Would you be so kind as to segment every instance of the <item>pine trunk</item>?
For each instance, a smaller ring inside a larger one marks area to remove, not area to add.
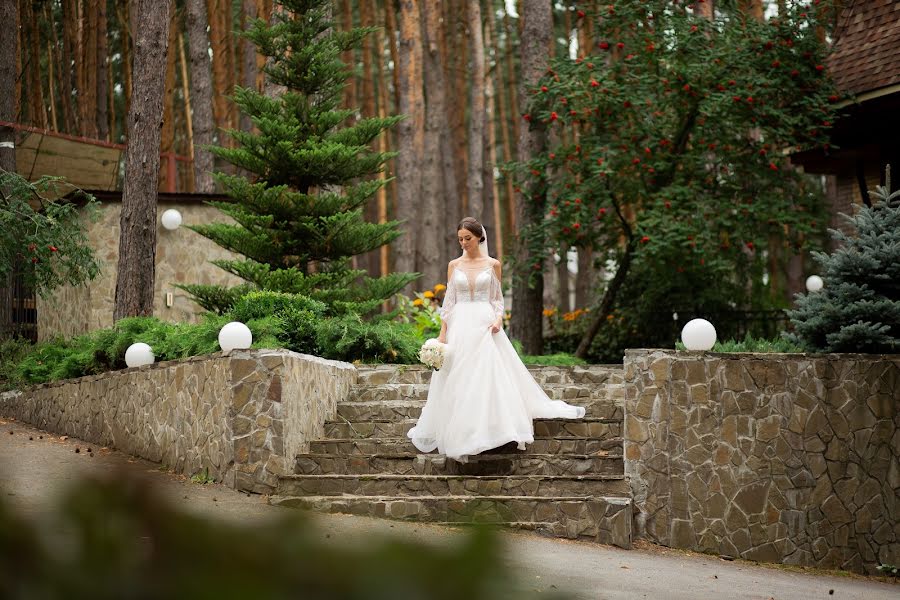
[[[497,180],[494,176],[494,168],[496,160],[496,129],[494,105],[495,94],[493,77],[494,67],[485,73],[484,85],[485,97],[485,109],[483,114],[485,142],[483,149],[482,171],[484,216],[482,222],[491,231],[491,246],[496,257],[502,261],[504,252],[502,220],[500,215]],[[487,54],[492,46],[492,26],[493,16],[489,11],[484,26],[484,45]]]
[[[131,12],[129,6],[127,2],[120,16],[120,23],[123,28],[122,34],[120,37],[122,56],[124,87],[124,92],[126,120],[125,126],[127,129],[127,115],[130,111],[132,92],[132,74],[133,70],[132,59],[132,41]]]
[[[470,41],[469,45],[471,61],[469,71],[470,79],[469,100],[470,116],[468,130],[468,158],[467,197],[469,204],[467,214],[479,220],[484,218],[484,204],[483,193],[484,189],[483,172],[485,94],[484,86],[485,72],[484,49],[480,5],[479,0],[467,0],[467,9],[466,14]]]
[[[175,96],[176,84],[177,30],[177,20],[173,11],[170,20],[168,34],[168,47],[166,63],[163,123],[161,135],[161,152],[167,154],[175,154]],[[177,181],[169,181],[169,172],[165,162],[161,170],[161,188],[168,191],[176,189]],[[163,156],[165,161],[171,160],[169,156]]]
[[[593,249],[590,247],[578,247],[578,271],[576,279],[575,300],[575,308],[588,308],[593,302],[593,294],[595,283],[595,271],[593,265]]]
[[[190,80],[185,48],[185,42],[183,33],[179,31],[177,39],[179,62],[179,68],[183,101],[183,109],[182,113],[185,135],[182,139],[182,149],[179,153],[190,156],[193,163],[194,148],[193,127],[191,105],[191,97],[189,84]],[[190,193],[195,193],[195,185],[193,171],[180,177],[184,180],[184,189]]]
[[[441,251],[445,263],[456,257],[460,254],[455,227],[463,215],[462,209],[459,174],[453,150],[455,146],[454,126],[457,107],[455,100],[457,95],[453,94],[448,98],[449,83],[453,83],[448,45],[454,36],[452,29],[448,31],[446,25],[451,22],[446,12],[443,16],[445,26],[441,27],[439,22],[435,24],[439,54],[440,75],[444,91],[443,98],[443,109],[444,119],[441,125],[440,142],[441,153],[440,154],[443,189],[443,220],[444,226],[440,239],[444,240]],[[432,19],[440,17],[440,12],[431,7],[435,14]]]
[[[347,80],[347,84],[344,89],[344,95],[343,108],[357,108],[357,78],[354,76]],[[354,26],[350,0],[341,0],[341,20],[344,32],[352,30]],[[342,55],[342,61],[355,73],[356,65],[355,51],[351,49],[346,51]]]
[[[373,36],[369,35],[363,39],[361,51],[362,72],[361,81],[361,103],[360,110],[362,118],[369,118],[377,116],[377,109],[375,97],[375,75],[373,67]],[[380,249],[366,253],[361,259],[362,265],[370,276],[377,277],[380,272]],[[360,27],[369,27],[374,25],[374,13],[373,0],[360,0],[359,4],[360,14]],[[369,201],[366,205],[364,214],[367,222],[374,223],[378,222],[378,207],[377,198],[373,201]],[[379,141],[375,140],[372,145],[373,149],[378,150]]]
[[[17,48],[18,44],[17,26],[18,22],[18,10],[17,3],[13,0],[1,0],[0,5],[0,90],[8,90],[4,93],[0,93],[0,121],[15,122],[17,110],[17,95],[8,91],[16,90],[17,69],[16,58],[18,54]],[[15,132],[12,128],[0,126],[0,169],[11,172],[16,172],[16,160],[14,144]]]
[[[94,139],[98,138],[97,118],[98,63],[98,43],[97,16],[99,5],[99,0],[85,0],[82,10],[82,51],[81,55],[84,66],[83,88],[79,90],[81,103],[83,135]]]
[[[97,64],[96,87],[96,121],[98,138],[105,141],[109,140],[110,133],[109,120],[110,107],[108,103],[109,74],[108,67],[107,4],[106,0],[98,0],[97,9],[97,33],[96,60]]]
[[[227,50],[225,41],[224,20],[222,13],[220,0],[206,0],[210,41],[212,49],[213,95],[213,111],[216,128],[223,129],[228,127],[228,102],[227,97],[229,93],[227,83],[228,79],[227,68]]]
[[[129,316],[150,316],[153,312],[155,274],[157,185],[159,170],[160,133],[162,124],[164,88],[171,0],[133,0],[132,5],[135,12],[135,41],[134,68],[138,76],[135,81],[132,105],[128,118],[127,146],[125,153],[125,181],[122,199],[119,248],[114,315],[114,321]]]
[[[214,167],[213,155],[204,147],[212,145],[214,128],[211,68],[208,50],[209,42],[207,31],[207,15],[204,0],[187,0],[187,22],[189,41],[190,73],[190,91],[192,99],[193,155],[194,187],[197,193],[210,193],[215,190],[212,175]]]
[[[389,100],[388,90],[389,86],[385,72],[383,47],[384,43],[383,32],[387,27],[376,30],[375,35],[375,46],[378,50],[374,58],[375,79],[378,83],[377,98],[377,108],[378,116],[383,118],[388,114]],[[377,223],[385,223],[388,218],[388,185],[395,191],[396,179],[381,188],[376,192]],[[378,274],[385,275],[390,272],[390,245],[384,244],[379,250]],[[389,148],[389,138],[390,130],[381,133],[377,140],[379,152],[386,152]],[[386,170],[393,173],[396,162],[392,158],[377,175],[381,179],[387,179]],[[366,2],[373,2],[376,0],[362,0]],[[372,14],[376,13],[373,6]]]
[[[516,257],[513,280],[513,306],[510,332],[512,337],[520,340],[527,354],[541,354],[543,349],[542,316],[543,277],[537,257],[532,256],[527,246],[521,242],[516,245]],[[536,84],[548,67],[548,56],[552,33],[552,8],[549,1],[523,2],[520,16],[523,26],[520,44],[521,71],[519,96],[526,97],[526,88]],[[538,224],[543,215],[546,190],[530,188],[516,195],[516,218],[520,231],[524,228]],[[528,127],[522,127],[518,141],[517,158],[520,163],[527,162],[545,150],[547,141],[545,127],[535,119]]]
[[[446,100],[446,89],[440,53],[440,6],[427,1],[422,8],[422,26],[424,38],[424,79],[426,98],[426,117],[422,174],[423,182],[421,235],[419,239],[419,266],[425,283],[429,285],[444,282],[446,275],[445,265],[449,259],[446,240],[451,226],[446,222],[444,210],[447,193],[441,161],[443,154],[441,150],[446,132],[447,113]]]
[[[422,84],[422,55],[419,0],[401,0],[399,4],[399,62],[398,66],[400,83],[399,96],[399,112],[408,117],[398,125],[397,192],[397,206],[396,217],[405,220],[404,233],[395,243],[395,271],[417,272],[416,258],[417,238],[420,225],[418,218],[418,204],[422,197],[422,184],[421,161],[424,150],[424,106]]]
[[[55,84],[59,94],[59,99],[61,127],[58,131],[74,132],[74,118],[72,114],[71,97],[71,72],[70,61],[66,60],[68,53],[65,39],[61,42],[57,32],[57,26],[50,27],[52,36],[53,56],[54,69],[56,78]],[[53,22],[52,18],[48,16],[48,22]],[[62,9],[65,10],[65,3],[62,3]],[[49,6],[48,12],[53,10]],[[66,27],[63,23],[63,32]],[[63,20],[65,14],[63,11]]]
[[[248,39],[241,39],[242,53],[242,62],[241,85],[246,88],[257,90],[257,79],[258,73],[257,54],[255,45]],[[258,17],[257,11],[256,0],[243,0],[244,29],[248,28],[252,20]],[[252,123],[248,115],[241,113],[240,118],[240,130],[249,132],[252,128]]]

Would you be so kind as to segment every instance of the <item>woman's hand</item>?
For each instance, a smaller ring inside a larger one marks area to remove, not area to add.
[[[494,334],[498,332],[502,329],[502,322],[499,318],[497,321],[491,324],[490,329],[492,334]]]

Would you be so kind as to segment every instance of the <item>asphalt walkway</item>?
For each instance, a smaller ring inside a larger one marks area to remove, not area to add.
[[[546,538],[527,533],[503,532],[505,556],[524,587],[540,591],[567,591],[580,600],[656,599],[849,600],[900,600],[900,585],[861,577],[791,571],[646,545],[631,551],[589,543]],[[198,484],[160,469],[159,465],[79,441],[36,430],[25,425],[0,419],[0,494],[23,514],[36,519],[51,511],[59,491],[82,476],[120,469],[149,479],[155,488],[186,510],[212,518],[250,522],[282,516],[286,509],[268,505],[264,497],[240,493],[216,484]],[[465,532],[437,526],[404,523],[344,515],[315,515],[315,521],[323,537],[331,540],[368,539],[374,535],[392,535],[425,543],[446,543]]]

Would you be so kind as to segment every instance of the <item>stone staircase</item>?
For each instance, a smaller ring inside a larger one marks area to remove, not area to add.
[[[436,454],[421,454],[405,436],[414,425],[426,400],[431,371],[421,366],[358,366],[358,381],[345,401],[339,402],[336,420],[325,423],[325,438],[310,442],[309,453],[296,456],[295,474],[282,477],[272,503],[322,511],[451,524],[496,523],[561,537],[589,539],[628,548],[631,543],[631,504],[629,488],[623,474],[622,441],[624,395],[620,366],[538,367],[529,369],[550,397],[586,407],[587,415],[581,420],[541,419],[534,422],[535,442],[522,452],[511,443],[460,463]]]

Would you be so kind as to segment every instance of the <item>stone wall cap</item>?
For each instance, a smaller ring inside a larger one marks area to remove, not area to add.
[[[715,352],[678,350],[663,348],[645,348],[641,349],[625,349],[625,356],[663,355],[673,358],[687,358],[710,357],[721,359],[742,359],[753,358],[757,359],[776,358],[780,359],[789,358],[809,360],[809,359],[824,360],[879,360],[900,361],[900,354],[833,353],[799,353],[753,352]]]

